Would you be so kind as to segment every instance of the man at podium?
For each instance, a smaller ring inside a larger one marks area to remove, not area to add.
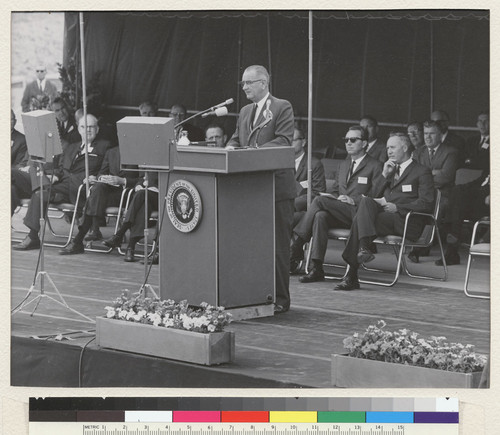
[[[252,65],[245,69],[240,84],[247,97],[252,103],[245,106],[241,109],[237,123],[235,132],[227,144],[227,148],[250,147],[264,147],[291,146],[294,130],[293,108],[289,102],[272,96],[269,91],[269,74],[264,66]],[[296,193],[294,170],[292,168],[275,171],[275,238],[276,272],[276,297],[274,313],[282,313],[288,311],[290,305],[289,282],[289,248],[292,229],[294,209],[294,200]]]

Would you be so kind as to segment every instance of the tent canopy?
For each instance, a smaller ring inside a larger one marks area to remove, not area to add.
[[[328,146],[332,139],[342,136],[348,123],[357,122],[363,114],[370,114],[386,125],[405,124],[414,120],[425,120],[432,109],[443,109],[450,113],[452,126],[473,127],[478,113],[489,106],[489,11],[390,10],[386,11],[314,11],[313,90],[314,147]],[[236,114],[247,101],[237,84],[244,68],[254,63],[267,66],[271,74],[272,94],[290,101],[298,118],[307,116],[308,67],[308,11],[165,11],[161,12],[85,12],[85,42],[87,77],[99,72],[104,100],[107,105],[136,107],[144,100],[154,100],[164,109],[180,102],[193,111],[204,109],[232,97],[236,102],[228,109]],[[65,64],[71,58],[78,59],[78,17],[76,13],[66,13],[65,36]],[[230,135],[234,128],[235,117],[227,117],[223,122]]]

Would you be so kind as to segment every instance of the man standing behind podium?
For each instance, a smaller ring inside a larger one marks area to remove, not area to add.
[[[240,84],[247,97],[254,104],[248,104],[241,109],[235,132],[227,144],[227,149],[252,146],[261,147],[291,146],[294,129],[293,109],[289,102],[270,95],[269,88],[269,74],[264,66],[254,65],[246,68],[243,74]],[[294,168],[280,170],[275,172],[275,253],[276,283],[276,297],[274,313],[282,313],[288,311],[290,306],[289,281],[289,247],[293,222],[295,190]],[[267,120],[268,122],[265,127],[257,128]]]

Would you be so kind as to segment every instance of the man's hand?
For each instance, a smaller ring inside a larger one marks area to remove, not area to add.
[[[341,201],[342,202],[352,205],[356,205],[355,204],[354,200],[350,197],[346,195],[340,195],[337,199]]]
[[[384,178],[387,178],[394,173],[396,165],[396,163],[392,160],[387,160],[384,165],[383,168],[382,174]]]
[[[89,184],[93,184],[97,181],[97,177],[93,175],[89,175],[89,176],[88,180]],[[84,184],[86,184],[86,179],[87,181],[86,177],[83,181]]]
[[[384,206],[384,211],[392,213],[396,213],[397,212],[397,208],[396,204],[390,202],[386,202],[388,203]]]
[[[225,147],[225,149],[230,150],[234,150],[235,148],[234,146],[228,145]]]
[[[24,172],[28,173],[29,171],[30,166],[29,165],[27,166],[21,167],[18,169],[22,172]]]
[[[126,185],[126,179],[122,177],[111,175],[102,175],[99,179],[99,181],[103,182],[110,185],[119,186]]]
[[[136,185],[134,189],[134,192],[137,192],[144,189],[145,188],[141,185]]]
[[[55,175],[52,174],[50,177],[51,184],[53,184],[59,181],[59,178]]]

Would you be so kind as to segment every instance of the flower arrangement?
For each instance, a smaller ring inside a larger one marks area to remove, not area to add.
[[[32,111],[46,109],[50,109],[50,99],[49,95],[44,92],[43,92],[34,97],[32,97],[30,103],[29,107],[29,111]]]
[[[232,314],[225,312],[224,307],[215,307],[203,302],[199,308],[194,308],[189,306],[186,300],[177,303],[172,300],[161,300],[158,298],[153,298],[145,297],[140,294],[133,294],[132,297],[127,289],[114,301],[112,306],[106,306],[106,317],[110,319],[115,319],[146,324],[162,327],[171,328],[203,333],[221,332],[232,320]]]
[[[469,373],[481,371],[486,363],[486,357],[475,353],[473,345],[463,345],[459,343],[448,343],[445,337],[431,337],[427,339],[421,338],[417,333],[404,329],[393,332],[384,330],[386,323],[381,319],[376,325],[370,325],[363,334],[356,333],[344,339],[344,347],[349,351],[349,356],[359,358],[410,365],[456,372]]]

